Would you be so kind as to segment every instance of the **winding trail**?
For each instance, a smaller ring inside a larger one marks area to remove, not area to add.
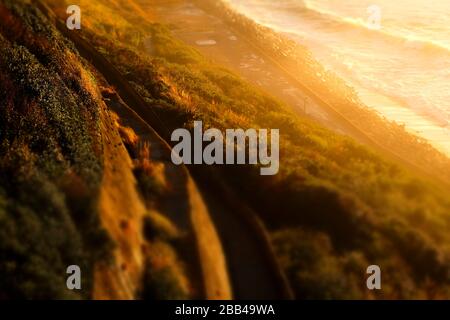
[[[150,148],[150,158],[153,164],[163,164],[164,177],[169,186],[164,195],[158,198],[157,210],[171,221],[183,236],[185,248],[182,253],[183,260],[187,262],[187,270],[193,289],[195,298],[205,297],[209,299],[231,299],[232,295],[226,263],[222,245],[215,228],[210,218],[210,214],[196,185],[186,168],[182,166],[175,166],[171,161],[171,149],[163,139],[135,112],[116,94],[108,94],[105,98],[108,108],[118,115],[122,126],[131,127],[139,137],[139,144],[148,144]],[[134,229],[135,233],[139,233],[139,230]]]
[[[166,136],[168,130],[157,116],[115,67],[75,32],[69,31],[50,9],[39,0],[34,0],[40,9],[54,22],[59,31],[74,43],[81,56],[91,63],[110,85],[114,86],[123,103],[117,111],[139,135],[147,136],[152,142],[164,146],[158,160],[165,161],[171,171],[183,170],[184,174],[184,181],[179,180],[183,175],[171,176],[175,183],[187,192],[192,207],[190,220],[194,229],[197,240],[200,266],[202,270],[205,290],[205,298],[209,299],[220,298],[224,299],[233,298],[249,300],[258,299],[292,299],[293,295],[273,252],[270,242],[264,227],[255,214],[243,204],[224,186],[206,174],[198,174],[195,182],[185,166],[175,167],[167,162],[171,150],[169,144],[160,137]],[[174,209],[172,218],[180,224],[186,223],[186,216],[181,214],[183,210]],[[224,261],[221,261],[221,254],[211,248],[220,244],[223,248]],[[176,203],[165,203],[173,208]],[[227,283],[228,274],[232,283]],[[218,239],[214,234],[217,229]],[[210,223],[211,218],[215,228]]]

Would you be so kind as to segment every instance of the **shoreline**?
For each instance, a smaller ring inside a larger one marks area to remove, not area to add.
[[[419,136],[427,141],[435,148],[450,158],[450,122],[446,125],[440,125],[428,116],[417,111],[412,108],[403,105],[389,97],[363,88],[358,88],[358,93],[364,103],[389,121],[392,121],[404,127],[411,134]]]
[[[167,25],[175,37],[198,50],[208,59],[224,66],[283,102],[294,110],[300,117],[309,118],[339,134],[348,135],[363,144],[367,145],[395,162],[403,164],[412,171],[419,172],[425,177],[431,176],[448,185],[450,178],[450,159],[422,139],[405,131],[404,127],[385,120],[359,100],[354,91],[333,74],[327,74],[325,70],[306,49],[299,47],[294,41],[284,37],[254,22],[217,2],[212,3],[208,0],[196,0],[187,2],[176,1],[169,3],[158,2],[152,7],[156,21]],[[195,42],[199,40],[214,40],[216,44],[200,46]],[[302,55],[298,59],[294,59],[298,50]],[[179,27],[180,18],[183,22],[183,28]]]
[[[442,114],[431,113],[431,111],[423,110],[389,95],[364,86],[353,80],[346,75],[344,70],[340,68],[334,69],[333,63],[329,63],[325,58],[319,59],[320,55],[318,49],[306,42],[295,33],[283,29],[283,27],[274,25],[268,22],[260,21],[257,16],[253,16],[249,11],[245,12],[230,3],[228,7],[233,10],[238,14],[244,16],[256,24],[269,29],[297,43],[301,46],[305,46],[313,55],[318,62],[323,65],[326,70],[335,73],[352,88],[356,91],[357,95],[366,106],[372,109],[383,118],[404,127],[408,133],[424,139],[437,150],[443,153],[450,159],[450,118],[447,119],[445,110],[438,109]]]
[[[450,181],[450,158],[422,138],[407,131],[404,126],[387,120],[362,102],[353,88],[335,74],[326,69],[317,61],[309,50],[295,41],[259,24],[230,8],[226,3],[209,0],[194,0],[192,2],[209,16],[216,16],[230,28],[240,34],[248,44],[260,52],[288,75],[289,78],[329,116],[333,125],[340,125],[344,130],[344,134],[348,130],[354,132],[351,136],[361,143],[368,145],[393,161],[401,163],[410,169],[443,182],[447,185]],[[323,121],[319,121],[323,125],[339,133],[343,133]]]
[[[358,75],[364,75],[364,71],[345,65],[341,65],[341,61],[329,55],[334,51],[333,46],[326,41],[322,41],[320,46],[315,42],[319,39],[301,35],[312,26],[306,23],[306,30],[302,21],[302,16],[294,12],[289,14],[286,10],[274,13],[274,18],[266,17],[260,13],[269,10],[266,6],[257,4],[253,11],[251,5],[244,3],[240,4],[230,0],[227,5],[237,13],[243,15],[255,23],[280,34],[306,47],[321,64],[328,70],[335,73],[344,81],[356,91],[358,96],[366,106],[370,107],[383,117],[402,126],[410,133],[425,139],[438,150],[450,157],[450,114],[444,108],[438,107],[445,105],[443,102],[430,104],[424,103],[414,95],[403,94],[397,97],[395,93],[383,92],[368,83],[361,83]],[[399,37],[385,31],[378,32],[358,25],[358,30],[370,39],[377,39],[381,36],[390,40],[395,40],[395,47],[412,46],[405,43],[408,39]],[[324,12],[320,18],[326,18],[329,14],[331,20],[346,24],[344,17],[337,16]],[[308,4],[302,10],[320,15],[323,11]],[[374,81],[383,82],[389,86],[389,81],[374,78]],[[291,20],[285,24],[279,17],[285,17]],[[444,47],[446,58],[450,52]],[[352,31],[355,25],[350,24]],[[429,93],[426,97],[433,97]],[[331,37],[330,42],[334,43]],[[413,90],[419,94],[418,90]],[[387,46],[391,44],[386,42]]]

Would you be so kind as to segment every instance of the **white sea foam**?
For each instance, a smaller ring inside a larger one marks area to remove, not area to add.
[[[438,148],[450,155],[450,27],[450,2],[446,1],[431,4],[429,0],[378,0],[377,4],[381,10],[381,30],[371,30],[367,24],[368,16],[367,8],[374,2],[370,0],[316,0],[312,2],[297,0],[226,0],[236,9],[259,23],[284,33],[295,40],[307,45],[318,60],[338,74],[357,89],[365,103],[383,113],[389,119],[404,123],[406,127],[427,139]],[[398,112],[392,112],[393,108],[404,108]],[[387,107],[379,103],[388,103]]]

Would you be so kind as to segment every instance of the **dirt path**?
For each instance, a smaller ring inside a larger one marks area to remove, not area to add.
[[[164,164],[164,177],[170,186],[164,196],[159,199],[157,206],[158,211],[169,219],[177,228],[180,233],[184,235],[187,242],[183,255],[184,261],[188,262],[189,275],[193,283],[195,292],[200,292],[199,297],[205,297],[209,299],[231,299],[232,295],[226,263],[220,239],[210,218],[210,214],[194,182],[184,166],[175,166],[171,161],[170,155],[171,149],[157,133],[118,96],[108,96],[108,107],[119,116],[121,125],[129,127],[138,135],[141,143],[147,143],[150,148],[150,156],[152,163]],[[196,248],[191,250],[188,248]]]
[[[168,176],[173,175],[175,171],[182,170],[186,173],[184,187],[189,199],[191,208],[190,222],[195,231],[199,248],[199,258],[205,283],[206,298],[219,298],[226,299],[232,296],[230,286],[233,290],[233,297],[241,299],[273,299],[292,298],[291,292],[283,278],[281,270],[276,263],[276,259],[271,249],[269,242],[263,235],[263,227],[242,217],[239,211],[243,206],[234,199],[228,203],[215,194],[211,185],[203,184],[199,190],[185,167],[176,167],[169,165]],[[68,32],[63,22],[56,21],[58,29],[66,36],[73,41],[82,56],[91,62],[110,84],[114,86],[127,108],[122,108],[120,116],[129,120],[131,125],[139,135],[147,136],[151,142],[157,139],[159,144],[169,147],[156,132],[163,132],[167,130],[150,108],[122,76],[118,70],[85,41],[72,32]],[[190,223],[186,220],[186,215],[181,215],[179,210],[172,210],[172,218],[182,225]],[[167,163],[168,155],[165,151],[154,156]],[[212,216],[220,237],[219,241],[210,221]],[[220,239],[224,246],[225,258],[219,251]],[[176,207],[177,203],[166,203],[167,206]],[[231,272],[231,286],[228,281],[228,272]],[[229,268],[225,270],[226,262]]]
[[[290,297],[285,293],[284,284],[280,282],[279,271],[274,269],[271,252],[267,252],[268,243],[262,243],[251,224],[247,223],[228,207],[223,199],[219,199],[210,192],[210,185],[203,185],[201,193],[184,167],[176,167],[168,160],[170,153],[163,152],[155,155],[155,160],[165,161],[168,178],[175,186],[187,189],[174,191],[180,193],[185,192],[189,198],[192,209],[190,221],[188,221],[182,205],[176,201],[177,197],[169,196],[163,211],[169,213],[169,218],[180,226],[187,227],[191,222],[197,236],[200,253],[199,257],[205,281],[211,283],[205,285],[208,298],[224,298],[223,293],[228,293],[231,298],[230,284],[225,281],[225,275],[230,274],[234,297],[241,299],[273,299]],[[154,146],[156,133],[147,122],[159,122],[151,111],[133,90],[123,83],[124,79],[113,71],[114,67],[94,53],[92,48],[81,48],[81,41],[75,41],[82,55],[89,59],[108,81],[115,86],[126,103],[133,110],[115,110],[126,124],[131,126],[140,137],[150,135],[149,140]],[[209,230],[214,228],[207,225],[211,224],[210,215],[216,225],[225,254],[225,258],[214,248],[214,244],[220,241]],[[229,268],[224,271],[225,259],[228,264]],[[185,177],[176,172],[181,170],[185,173]],[[163,143],[158,135],[159,144]]]
[[[171,148],[159,135],[132,107],[141,112],[145,118],[157,122],[154,115],[139,96],[115,68],[87,43],[66,28],[63,22],[55,20],[57,28],[66,36],[73,41],[82,56],[90,62],[109,84],[115,86],[120,95],[109,101],[108,107],[118,114],[123,125],[131,127],[140,138],[141,142],[149,142],[152,161],[164,163],[166,177],[172,186],[171,190],[160,204],[161,213],[166,215],[182,234],[187,234],[187,239],[191,238],[193,243],[187,247],[194,247],[194,250],[187,249],[187,254],[191,256],[191,262],[196,259],[197,276],[193,279],[199,279],[201,290],[201,297],[208,299],[229,299],[233,297],[225,258],[221,243],[210,217],[208,209],[195,183],[185,166],[175,166],[170,159]],[[96,272],[94,297],[110,299],[134,299],[141,277],[143,265],[141,250],[143,242],[141,238],[142,231],[142,219],[145,209],[135,189],[136,182],[131,172],[132,164],[120,139],[116,134],[105,116],[102,120],[104,136],[105,170],[101,200],[102,221],[116,243],[117,247],[114,255],[116,260],[112,266],[100,266]],[[52,15],[48,8],[40,4],[47,15]],[[124,220],[127,226],[123,231]]]
[[[217,226],[219,226],[218,231],[223,243],[235,295],[236,299],[255,299],[259,300],[276,299],[292,299],[293,295],[287,281],[278,264],[272,251],[269,237],[264,226],[250,209],[246,208],[235,195],[224,188],[207,173],[203,171],[195,175],[201,182],[199,186],[207,204],[210,209],[211,215]],[[202,167],[196,170],[201,171]]]
[[[115,245],[112,252],[114,259],[109,263],[99,263],[95,266],[93,295],[93,299],[100,300],[110,299],[127,300],[133,299],[142,281],[142,274],[145,264],[145,259],[141,249],[144,244],[144,240],[142,236],[142,221],[146,211],[145,206],[141,199],[136,187],[136,181],[132,171],[132,162],[124,146],[106,106],[100,110],[100,125],[102,134],[103,158],[103,177],[100,189],[99,206],[99,213],[102,224]],[[123,229],[123,225],[128,226]]]
[[[182,212],[187,209],[177,200],[183,197],[169,194],[168,201],[162,204],[164,212],[168,213],[169,218],[185,229],[192,223],[192,227],[195,231],[199,248],[199,258],[206,285],[206,298],[220,298],[225,299],[232,296],[228,278],[228,271],[230,273],[234,296],[241,299],[273,299],[286,297],[282,288],[283,284],[279,282],[279,276],[274,274],[273,265],[267,252],[267,247],[254,235],[254,231],[248,223],[244,223],[227,206],[224,202],[206,191],[210,186],[203,186],[202,193],[197,189],[196,185],[184,167],[175,167],[169,159],[170,153],[164,152],[156,153],[154,160],[165,161],[168,179],[176,188],[174,192],[179,194],[186,193],[190,201],[190,220],[188,215]],[[152,145],[162,143],[169,148],[149,125],[147,121],[155,122],[155,116],[143,102],[136,105],[137,101],[133,101],[136,94],[133,90],[122,84],[123,79],[113,72],[114,67],[101,60],[93,51],[89,53],[82,49],[77,41],[78,48],[83,55],[91,60],[94,65],[110,83],[114,85],[126,102],[133,110],[124,108],[115,110],[126,125],[131,126],[141,138],[146,136]],[[216,225],[224,248],[226,261],[229,265],[229,269],[225,270],[225,259],[222,252],[214,248],[220,241],[214,233],[210,219],[210,215]],[[157,150],[163,149],[158,146]]]

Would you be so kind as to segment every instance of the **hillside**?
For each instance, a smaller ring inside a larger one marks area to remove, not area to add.
[[[0,54],[1,74],[0,78],[1,156],[1,232],[1,256],[0,269],[3,275],[0,285],[2,298],[50,297],[73,298],[78,297],[65,289],[65,268],[73,261],[78,261],[90,280],[95,260],[107,258],[110,245],[109,238],[100,226],[95,200],[98,196],[103,169],[102,162],[101,141],[99,135],[100,105],[90,91],[91,78],[71,50],[71,46],[52,29],[45,24],[39,24],[39,12],[14,4],[16,15],[21,15],[26,24],[18,23],[16,18],[3,2],[0,6],[1,21]],[[30,26],[40,27],[41,38],[36,38]],[[87,281],[85,285],[88,292],[92,287],[92,281]],[[82,294],[79,298],[89,296]]]
[[[336,133],[305,117],[300,116],[289,106],[220,65],[204,58],[200,52],[177,39],[166,25],[154,22],[154,15],[144,1],[78,1],[83,10],[83,28],[74,35],[60,33],[40,10],[44,6],[21,1],[1,0],[0,5],[0,117],[2,125],[0,129],[0,246],[1,298],[188,298],[205,296],[205,259],[188,259],[192,250],[200,252],[197,225],[180,223],[170,212],[182,212],[173,204],[202,202],[195,209],[183,214],[182,219],[202,211],[213,221],[206,224],[214,239],[203,244],[206,252],[209,245],[224,250],[223,263],[209,264],[221,277],[217,280],[225,298],[232,296],[226,283],[227,271],[236,295],[244,273],[252,268],[225,230],[228,215],[235,214],[234,223],[250,225],[241,229],[256,234],[241,241],[260,241],[269,274],[281,282],[286,279],[298,299],[446,298],[450,297],[449,258],[450,197],[447,185],[434,176],[442,169],[442,180],[447,181],[448,160],[396,127],[378,118],[372,129],[366,126],[369,135],[376,140],[402,144],[400,159],[394,158],[384,150]],[[167,174],[168,161],[160,157],[155,142],[144,144],[150,132],[167,153],[171,131],[182,127],[192,130],[193,120],[202,120],[206,128],[280,128],[280,172],[274,176],[259,176],[259,166],[188,166],[186,173],[196,187],[183,197],[173,191],[181,179]],[[65,266],[81,260],[89,281],[80,295],[65,290]],[[367,265],[378,264],[383,268],[383,291],[366,291],[364,278]],[[70,1],[45,1],[63,22]],[[115,69],[107,75],[97,61],[84,59],[89,52],[96,52]],[[349,101],[340,96],[327,102],[350,114],[342,105]],[[413,168],[427,162],[432,172],[420,172]],[[107,80],[117,71],[120,81],[113,85]],[[316,94],[324,96],[324,86],[312,86]],[[362,110],[358,119],[375,119]],[[403,157],[409,158],[414,164],[401,162]]]
[[[287,77],[294,81],[316,104],[316,108],[324,108],[330,118],[344,126],[343,131],[357,140],[374,148],[392,160],[401,162],[410,166],[414,169],[430,174],[448,183],[450,179],[450,162],[447,156],[436,150],[425,140],[405,130],[403,125],[389,121],[373,110],[364,105],[353,88],[331,71],[326,69],[315,59],[307,48],[265,27],[258,25],[246,17],[235,12],[222,1],[208,0],[192,0],[193,3],[217,16],[237,34],[245,34],[249,43],[266,59],[272,61],[285,71]],[[433,162],[433,166],[428,165]]]
[[[197,187],[183,167],[175,168],[168,160],[171,150],[153,129],[141,124],[138,116],[131,111],[104,79],[53,26],[41,12],[25,2],[5,1],[0,4],[1,28],[1,129],[1,168],[0,271],[4,274],[0,283],[1,299],[164,299],[204,297],[225,299],[231,296],[221,245]],[[69,291],[66,286],[66,268],[74,263],[82,269],[82,287],[80,291]]]

